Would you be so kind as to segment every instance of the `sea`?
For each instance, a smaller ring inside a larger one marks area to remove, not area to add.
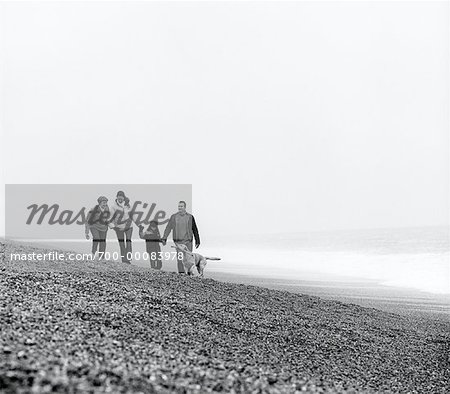
[[[216,255],[224,259],[221,263],[210,263],[210,269],[219,272],[294,280],[325,281],[364,281],[389,286],[414,289],[435,294],[450,294],[450,235],[448,227],[423,227],[417,228],[378,229],[288,234],[254,235],[243,237],[224,237],[212,239],[202,251],[206,255]]]

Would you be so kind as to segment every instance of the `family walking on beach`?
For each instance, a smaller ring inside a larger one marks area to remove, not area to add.
[[[186,202],[181,200],[178,204],[178,212],[170,216],[162,238],[160,234],[157,220],[151,220],[146,230],[142,224],[138,223],[131,208],[130,200],[123,191],[118,191],[113,203],[108,207],[108,199],[104,196],[100,196],[97,200],[97,204],[88,212],[85,228],[86,239],[90,240],[90,233],[92,237],[92,254],[103,256],[106,250],[106,241],[108,229],[114,229],[119,245],[122,262],[131,263],[133,223],[138,227],[140,238],[146,241],[146,250],[149,256],[151,267],[157,269],[162,267],[160,242],[165,246],[171,232],[173,241],[178,245],[184,245],[192,253],[194,239],[196,248],[200,247],[200,240],[199,233],[194,216],[186,211]],[[177,267],[179,273],[184,273],[184,267],[177,252]]]

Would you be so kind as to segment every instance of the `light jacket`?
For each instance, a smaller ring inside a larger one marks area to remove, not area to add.
[[[110,211],[110,223],[112,223],[115,228],[123,231],[132,227],[132,221],[133,223],[132,215],[130,215],[131,208],[123,204],[125,203],[119,204],[116,199],[112,205],[111,204]]]

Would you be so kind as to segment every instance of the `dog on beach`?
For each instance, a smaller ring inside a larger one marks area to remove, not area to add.
[[[193,275],[194,271],[194,267],[196,268],[198,273],[201,278],[204,274],[204,270],[208,260],[222,260],[217,257],[207,257],[203,256],[198,253],[190,252],[185,244],[174,244],[176,245],[171,247],[174,248],[179,252],[181,252],[183,256],[182,261],[185,271],[189,275]]]

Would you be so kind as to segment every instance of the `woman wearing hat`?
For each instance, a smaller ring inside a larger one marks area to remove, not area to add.
[[[89,231],[92,235],[92,254],[95,255],[98,251],[102,257],[106,249],[106,237],[108,229],[108,222],[110,214],[108,205],[107,204],[108,200],[105,196],[100,196],[97,200],[98,204],[93,208],[89,212],[87,218],[85,227],[86,233],[86,239],[90,240]]]

